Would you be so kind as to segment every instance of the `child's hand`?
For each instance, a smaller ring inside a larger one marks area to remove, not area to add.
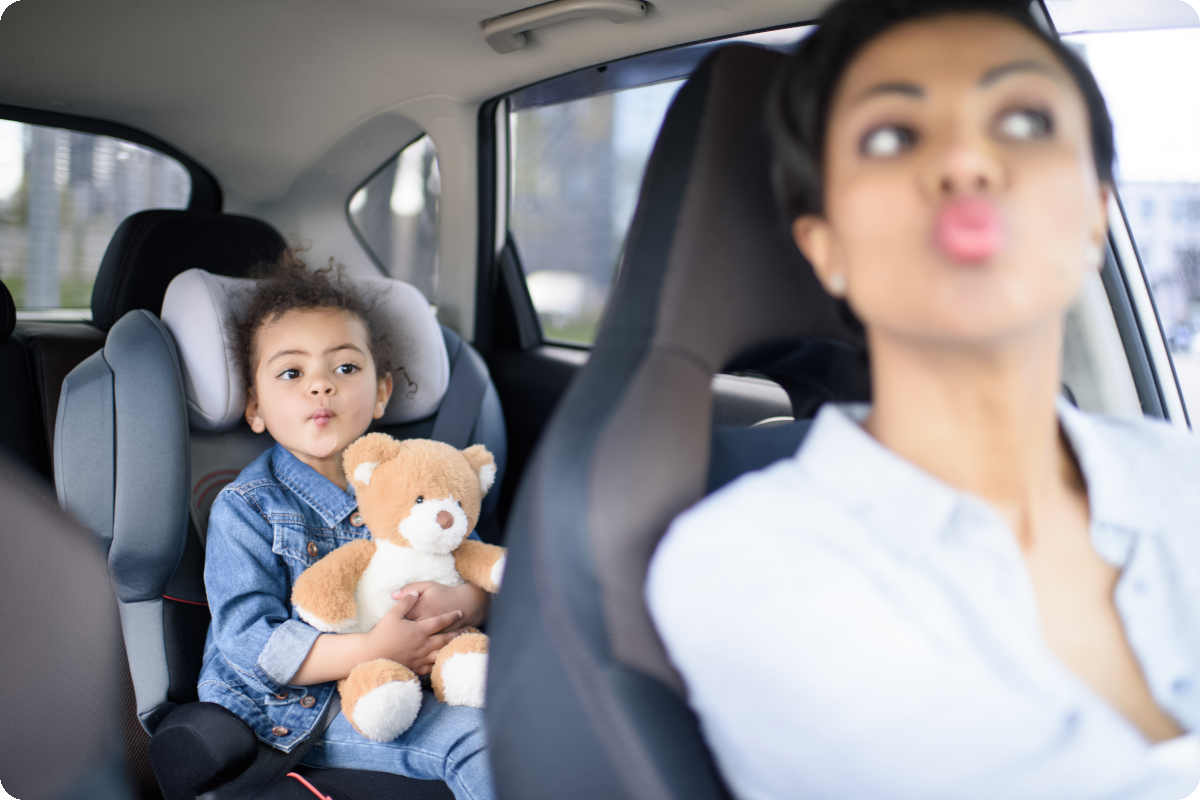
[[[420,596],[406,616],[413,621],[437,616],[456,609],[463,612],[463,618],[449,627],[447,631],[455,631],[468,626],[478,627],[484,620],[489,604],[489,596],[483,589],[468,583],[453,587],[430,581],[409,584],[402,588],[401,592],[417,592]]]
[[[431,672],[436,652],[455,636],[446,630],[463,618],[463,611],[456,609],[417,620],[406,619],[406,615],[415,607],[420,598],[418,593],[405,590],[393,593],[396,604],[381,618],[367,635],[368,645],[373,658],[387,658],[405,665],[419,675],[425,675]]]

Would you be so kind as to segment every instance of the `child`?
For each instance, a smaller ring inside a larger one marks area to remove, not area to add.
[[[339,712],[322,733],[317,726],[335,695],[334,686],[358,663],[377,658],[392,658],[424,676],[432,670],[433,654],[464,626],[479,624],[486,612],[487,596],[473,585],[449,587],[434,583],[411,584],[395,594],[396,605],[369,633],[323,634],[298,619],[289,603],[292,584],[305,568],[336,547],[367,535],[342,470],[342,452],[383,414],[392,391],[385,341],[370,324],[368,305],[329,271],[310,272],[289,253],[273,274],[257,285],[235,325],[235,345],[248,390],[245,417],[254,433],[269,432],[276,444],[248,465],[221,493],[212,507],[206,547],[205,583],[212,616],[198,688],[200,699],[221,704],[246,721],[262,741],[288,752],[312,736],[317,737],[302,762],[314,766],[394,772],[417,778],[445,780],[459,800],[493,798],[481,710],[437,703],[429,692],[412,727],[392,742],[376,743],[363,738]]]

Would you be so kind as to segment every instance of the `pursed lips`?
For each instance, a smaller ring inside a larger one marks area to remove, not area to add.
[[[335,414],[330,409],[322,408],[317,410],[310,415],[309,419],[319,426],[325,425]]]

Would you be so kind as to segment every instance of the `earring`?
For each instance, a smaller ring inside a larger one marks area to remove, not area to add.
[[[847,286],[845,275],[840,272],[836,272],[829,275],[827,289],[829,293],[836,297],[840,298],[844,296]]]

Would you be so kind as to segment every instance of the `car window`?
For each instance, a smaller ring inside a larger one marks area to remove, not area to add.
[[[187,208],[191,192],[191,179],[186,169],[173,158],[146,147],[116,138],[0,119],[0,278],[11,292],[22,316],[52,316],[66,309],[66,316],[87,317],[95,277],[106,247],[119,223],[128,215],[149,208]]]
[[[1200,71],[1200,27],[1071,34],[1063,37],[1087,59],[1104,93],[1114,125],[1116,137],[1118,193],[1148,282],[1186,404],[1193,412],[1200,407],[1200,96],[1196,93],[1192,77]]]
[[[695,65],[714,48],[737,41],[790,50],[809,28],[797,26],[675,48],[579,71],[515,92],[507,98],[509,165],[508,232],[515,244],[545,342],[590,345],[611,286],[648,158],[669,104]]]
[[[423,135],[403,148],[369,177],[350,197],[348,209],[351,224],[360,240],[379,265],[391,276],[407,281],[421,290],[430,301],[436,303],[437,295],[440,176],[434,143],[428,135]]]

